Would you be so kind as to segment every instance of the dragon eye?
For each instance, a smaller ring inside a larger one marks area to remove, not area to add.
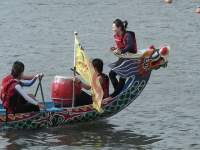
[[[159,52],[157,50],[155,51],[154,52],[151,57],[151,58],[153,61],[157,61],[160,57]]]

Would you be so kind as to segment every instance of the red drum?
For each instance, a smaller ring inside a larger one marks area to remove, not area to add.
[[[71,77],[55,76],[54,80],[52,84],[52,86],[51,97],[54,102],[56,106],[61,106],[68,107],[72,106],[73,92],[73,78]],[[81,91],[81,84],[77,85],[75,85],[75,93],[76,95],[80,93]]]

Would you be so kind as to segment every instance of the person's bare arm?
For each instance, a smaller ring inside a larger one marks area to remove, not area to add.
[[[36,76],[36,78],[41,77],[45,76],[44,75],[43,73],[38,73],[40,74],[32,75],[24,75],[22,76],[22,80],[31,80],[35,78]]]
[[[23,75],[22,78],[22,80],[31,80],[37,75]]]
[[[98,79],[101,85],[103,84],[103,79],[100,75],[98,78]]]
[[[85,90],[90,90],[91,88],[91,86],[82,82],[80,79],[76,78],[75,79],[75,83],[77,84],[81,84],[82,88],[87,89]]]
[[[117,49],[116,47],[111,47],[110,50],[113,51]]]

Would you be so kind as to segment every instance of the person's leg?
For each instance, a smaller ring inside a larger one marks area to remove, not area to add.
[[[122,78],[120,77],[118,85],[116,89],[110,96],[113,97],[117,96],[123,89],[125,84],[126,79],[124,78]]]
[[[40,111],[39,106],[37,106],[26,101],[22,96],[18,94],[16,100],[15,98],[16,101],[14,109],[15,109],[15,113],[22,113],[31,112]]]
[[[120,77],[118,86],[118,90],[121,92],[123,90],[126,80],[127,79],[123,78]]]
[[[116,90],[118,86],[118,81],[116,77],[118,75],[113,71],[111,70],[109,73],[109,77],[114,88],[114,90]]]
[[[75,106],[80,106],[92,104],[92,96],[83,91],[80,91],[82,92],[78,95],[76,95],[75,104]]]
[[[35,112],[40,111],[39,107],[30,103],[27,102],[26,104],[18,104],[15,109],[15,113],[20,113]]]
[[[10,101],[10,105],[9,103],[10,107],[11,108],[12,108],[13,113],[17,113],[19,110],[24,109],[20,107],[23,105],[27,103],[26,102],[20,94],[16,91]]]
[[[23,108],[24,112],[35,112],[40,111],[39,106],[37,106],[33,104],[27,102],[24,106],[24,110]]]
[[[27,102],[18,92],[15,92],[14,96],[11,98],[10,102],[10,106],[12,109],[14,114],[15,113],[23,113],[36,111],[40,111],[39,106],[37,106]]]

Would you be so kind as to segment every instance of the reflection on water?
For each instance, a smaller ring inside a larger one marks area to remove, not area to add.
[[[117,126],[112,125],[105,121],[99,121],[94,123],[84,123],[76,125],[71,126],[66,128],[56,128],[40,130],[26,131],[7,132],[1,133],[1,140],[5,144],[1,146],[10,150],[16,149],[27,148],[32,149],[32,148],[36,149],[38,148],[43,149],[50,148],[61,148],[59,149],[68,148],[77,148],[75,147],[82,148],[92,149],[111,148],[117,148],[121,147],[121,149],[133,148],[138,149],[142,149],[146,148],[151,149],[151,143],[157,142],[161,140],[158,136],[151,136],[141,135],[129,130],[116,130]]]

